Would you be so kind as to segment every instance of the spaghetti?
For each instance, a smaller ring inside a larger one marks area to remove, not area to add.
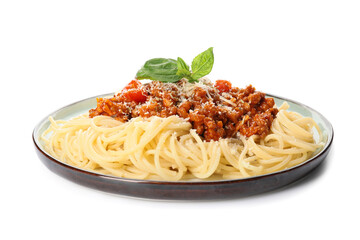
[[[289,105],[285,103],[279,108],[266,137],[255,134],[248,137],[238,131],[235,136],[208,140],[198,133],[189,120],[176,115],[164,117],[155,116],[147,117],[138,116],[125,121],[120,121],[111,116],[99,115],[91,117],[87,114],[82,115],[67,121],[50,119],[51,124],[41,137],[47,152],[57,159],[73,166],[87,170],[120,177],[138,179],[148,179],[172,181],[195,179],[226,179],[243,178],[260,175],[283,170],[299,164],[310,158],[323,146],[321,132],[315,121],[311,118],[302,116],[295,112],[287,111]],[[318,133],[320,139],[314,140],[314,130]]]

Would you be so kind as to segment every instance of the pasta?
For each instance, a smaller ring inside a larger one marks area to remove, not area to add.
[[[99,115],[90,118],[88,113],[69,120],[55,120],[50,117],[50,126],[41,137],[46,151],[58,160],[79,168],[104,174],[133,179],[147,179],[173,181],[200,179],[204,180],[217,179],[230,179],[243,178],[271,173],[289,168],[304,162],[316,153],[323,146],[321,132],[314,120],[308,117],[304,117],[295,112],[288,111],[289,105],[285,102],[280,108],[272,123],[268,134],[263,138],[258,135],[247,137],[237,132],[236,136],[207,141],[192,128],[192,124],[186,119],[175,115],[164,117],[152,116],[148,118],[139,116],[123,122],[109,116]],[[314,132],[318,135],[318,139],[314,140]]]

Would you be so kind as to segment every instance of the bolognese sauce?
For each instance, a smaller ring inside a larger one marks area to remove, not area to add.
[[[121,91],[110,98],[97,98],[97,107],[89,111],[89,116],[94,117],[100,115],[110,116],[120,121],[124,122],[136,117],[142,117],[146,118],[156,116],[165,118],[173,115],[177,115],[188,120],[192,124],[192,128],[207,141],[235,137],[237,133],[247,137],[254,135],[258,135],[263,139],[270,131],[270,127],[278,112],[273,98],[267,98],[263,92],[256,91],[254,87],[250,85],[243,89],[237,87],[233,87],[229,81],[225,80],[217,80],[214,85],[208,80],[204,78],[197,83],[189,83],[187,80],[183,79],[175,83],[166,83],[158,81],[153,81],[143,84],[137,80],[133,80]]]

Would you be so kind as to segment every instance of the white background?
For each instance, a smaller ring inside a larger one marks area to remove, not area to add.
[[[360,1],[195,1],[87,1],[58,1],[0,1],[0,11],[1,167],[0,173],[1,195],[0,199],[1,239],[192,239],[312,239],[329,237],[347,239],[359,239],[360,198],[359,194],[359,106],[360,56]],[[333,148],[325,163],[307,178],[281,190],[246,198],[219,201],[183,202],[141,200],[111,195],[79,186],[51,173],[36,156],[31,136],[34,126],[49,113],[63,106],[88,97],[118,90],[133,78],[136,72],[147,59],[157,57],[182,58],[189,63],[196,54],[214,46],[215,64],[209,77],[213,80],[225,78],[241,88],[251,83],[259,90],[299,101],[314,108],[326,116],[333,125],[335,132]]]

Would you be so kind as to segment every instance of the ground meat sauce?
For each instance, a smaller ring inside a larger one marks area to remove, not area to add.
[[[243,89],[233,87],[229,81],[223,80],[217,80],[214,86],[208,79],[201,79],[199,83],[190,83],[183,79],[175,83],[165,83],[158,81],[154,81],[144,84],[137,80],[132,81],[120,92],[116,94],[111,98],[97,98],[97,108],[89,110],[90,117],[101,115],[111,116],[120,121],[125,122],[132,118],[141,116],[146,118],[151,116],[168,117],[172,115],[177,115],[188,120],[192,124],[192,128],[207,141],[235,137],[237,133],[247,137],[254,135],[259,135],[262,139],[269,133],[271,125],[279,110],[274,107],[274,98],[266,98],[264,93],[255,91],[255,88],[250,85]]]

